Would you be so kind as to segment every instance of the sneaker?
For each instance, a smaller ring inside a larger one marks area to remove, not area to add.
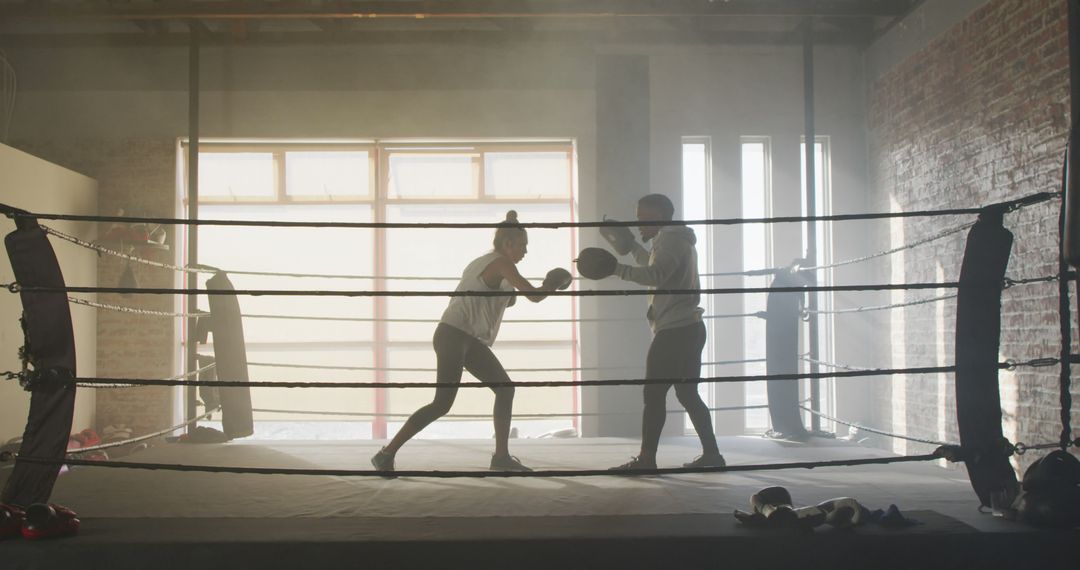
[[[18,537],[21,532],[25,517],[25,512],[20,508],[14,505],[0,504],[0,540]]]
[[[26,512],[26,517],[20,533],[25,539],[32,540],[56,538],[77,534],[80,526],[80,521],[74,511],[65,507],[54,504],[39,504],[30,505]]]
[[[724,467],[727,465],[724,458],[721,454],[717,453],[715,454],[704,454],[683,465],[686,468]]]
[[[386,451],[385,448],[381,448],[375,455],[371,457],[371,463],[376,471],[389,473],[393,473],[395,470],[395,455]]]
[[[524,466],[516,456],[508,455],[493,455],[490,464],[490,470],[497,471],[528,472],[534,471],[531,468]]]
[[[654,460],[646,460],[639,456],[635,457],[632,457],[630,461],[615,467],[608,469],[614,471],[620,470],[633,471],[643,471],[654,470],[658,468]]]
[[[790,432],[782,432],[770,429],[766,431],[763,435],[764,438],[780,441],[786,441],[800,443],[804,443],[809,439],[811,434],[805,430],[801,430]]]

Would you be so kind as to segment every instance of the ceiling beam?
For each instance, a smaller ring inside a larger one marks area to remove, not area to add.
[[[167,29],[167,25],[165,21],[157,21],[137,20],[130,22],[136,27],[145,34],[152,35],[165,33]]]
[[[192,19],[215,20],[244,19],[347,19],[392,18],[420,19],[555,18],[668,17],[781,16],[876,17],[895,17],[907,11],[912,0],[621,0],[338,0],[319,2],[289,0],[256,3],[243,0],[164,2],[145,5],[103,5],[97,2],[56,4],[48,2],[11,4],[0,4],[0,20],[36,19],[55,20],[88,19],[124,20],[179,20]]]
[[[310,20],[311,23],[323,31],[329,33],[338,33],[344,31],[345,27],[343,21],[338,19],[329,19],[322,18]]]
[[[521,18],[494,18],[489,21],[496,27],[501,30],[508,32],[525,34],[530,33],[535,29],[535,21]]]
[[[600,30],[593,32],[576,32],[536,31],[525,34],[503,31],[345,31],[331,34],[320,31],[300,32],[281,32],[259,31],[249,33],[243,38],[224,33],[208,33],[203,36],[204,46],[239,44],[250,45],[275,45],[420,44],[425,43],[459,45],[561,44],[592,45],[790,45],[801,44],[801,34],[784,31],[703,31],[692,33],[669,31]],[[151,35],[138,33],[120,34],[0,34],[0,43],[7,47],[95,47],[184,46],[188,45],[188,35],[185,31]],[[822,32],[815,34],[815,41],[820,44],[851,45],[860,40],[842,31]]]
[[[876,40],[886,34],[917,9],[926,1],[924,0],[906,0],[906,5],[903,10],[893,16],[887,25],[876,31],[872,39]]]

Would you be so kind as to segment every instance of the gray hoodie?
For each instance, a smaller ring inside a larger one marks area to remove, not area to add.
[[[700,289],[695,233],[691,228],[684,226],[664,226],[653,240],[651,253],[636,241],[631,253],[637,263],[637,267],[618,263],[615,273],[620,278],[646,286],[653,290],[684,289]],[[681,295],[650,295],[647,316],[653,333],[701,322],[703,311],[699,306],[700,293]]]

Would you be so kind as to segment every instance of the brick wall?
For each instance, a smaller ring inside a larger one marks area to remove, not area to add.
[[[122,207],[127,215],[173,217],[176,182],[175,141],[166,139],[94,140],[54,141],[26,140],[14,142],[19,149],[99,180],[99,213],[114,214]],[[164,378],[173,375],[176,344],[173,319],[98,310],[97,370],[100,377]],[[111,424],[127,424],[138,434],[164,428],[171,424],[171,388],[144,387],[98,390],[96,422],[98,429]],[[170,296],[151,296],[103,294],[98,296],[98,302],[172,312],[174,299]],[[133,268],[140,287],[173,287],[173,272],[138,264]],[[98,264],[100,286],[117,286],[125,262],[113,256],[100,256]],[[172,228],[167,228],[170,252],[157,252],[157,260],[170,262],[177,243]],[[57,248],[77,247],[53,240]],[[109,224],[101,224],[98,236],[108,230]],[[139,255],[156,255],[152,252],[135,251]],[[86,255],[95,255],[87,249]]]
[[[871,82],[868,87],[868,118],[872,184],[879,208],[918,209],[976,206],[1059,188],[1062,157],[1067,137],[1069,89],[1066,6],[1058,0],[992,0],[921,50]],[[874,403],[882,420],[919,437],[958,441],[952,378],[924,377],[879,384]],[[1033,443],[1056,441],[1060,431],[1057,368],[1002,373],[1000,380],[1007,438]],[[1041,283],[1004,292],[1001,357],[1023,359],[1057,354],[1060,344],[1057,321],[1057,286]],[[914,366],[953,362],[955,302],[919,306],[893,313],[891,344],[883,348],[896,364]],[[1016,239],[1008,275],[1023,278],[1056,272],[1057,202],[1008,215],[1007,224]],[[916,282],[958,278],[964,243],[963,235],[894,258],[895,268],[881,277]],[[949,218],[912,219],[893,224],[892,242],[916,240],[962,221]],[[899,450],[924,451],[926,446],[895,444]],[[911,292],[907,300],[927,295],[922,292]]]

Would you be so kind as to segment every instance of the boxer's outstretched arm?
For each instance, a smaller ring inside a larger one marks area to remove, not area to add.
[[[535,287],[519,273],[515,264],[507,259],[501,257],[491,262],[484,272],[485,274],[491,272],[504,279],[517,290],[523,293],[526,298],[533,302],[539,302],[547,297],[547,292],[551,290],[540,287]]]
[[[642,266],[633,266],[622,264],[617,264],[615,274],[622,279],[651,287],[656,287],[665,282],[675,271],[678,267],[678,257],[658,246],[654,246],[651,256],[647,254],[646,264]],[[635,258],[637,258],[637,251],[635,250]]]
[[[645,266],[649,265],[650,259],[650,252],[641,244],[635,240],[632,248],[631,253],[636,263],[640,266]]]

